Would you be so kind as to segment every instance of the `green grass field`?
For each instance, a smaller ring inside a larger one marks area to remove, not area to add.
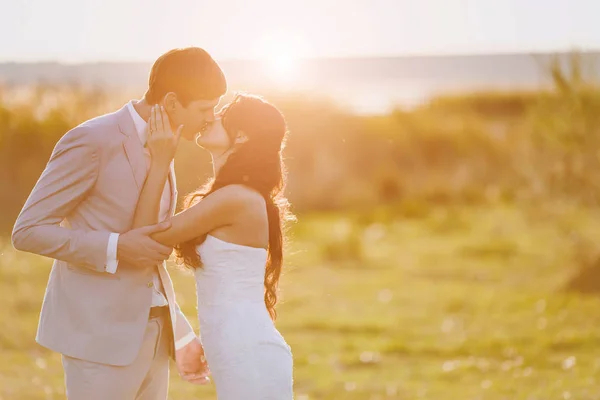
[[[600,298],[563,289],[591,255],[600,232],[597,213],[563,206],[557,209],[537,207],[451,208],[410,207],[397,212],[383,211],[360,215],[341,214],[303,215],[292,230],[277,324],[295,353],[295,394],[298,400],[317,399],[498,399],[600,399]],[[0,399],[64,399],[63,378],[59,356],[40,347],[34,341],[38,315],[50,264],[50,260],[14,252],[6,241],[0,257]],[[169,399],[215,399],[214,388],[190,386],[172,372]],[[190,273],[173,270],[180,303],[191,320],[195,320],[195,291]]]

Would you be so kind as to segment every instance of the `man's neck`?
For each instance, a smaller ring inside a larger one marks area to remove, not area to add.
[[[144,121],[148,121],[150,117],[151,111],[152,106],[148,104],[144,98],[141,98],[143,99],[133,101],[133,106],[136,111]]]

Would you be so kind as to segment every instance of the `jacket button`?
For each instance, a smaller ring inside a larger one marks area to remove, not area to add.
[[[147,285],[148,288],[152,288],[154,286],[153,282],[148,282]]]

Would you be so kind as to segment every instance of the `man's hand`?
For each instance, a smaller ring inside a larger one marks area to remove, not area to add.
[[[171,247],[165,246],[153,240],[150,236],[155,233],[164,231],[169,229],[172,224],[168,221],[165,222],[132,230],[123,234],[119,235],[117,250],[117,259],[122,262],[128,265],[140,268],[145,268],[159,264],[168,259],[173,249]]]
[[[199,339],[197,338],[176,352],[176,363],[179,374],[185,380],[193,384],[204,385],[210,382],[208,376],[210,372],[204,355],[204,351]]]

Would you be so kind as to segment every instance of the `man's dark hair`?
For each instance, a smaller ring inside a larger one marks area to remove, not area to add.
[[[192,101],[199,100],[210,100],[218,98],[226,93],[227,85],[224,73],[214,59],[203,49],[196,47],[186,47],[188,48],[173,49],[162,55],[157,59],[152,67],[149,78],[149,86],[144,98],[150,104],[156,104],[169,92],[175,93],[180,103],[185,107]]]

